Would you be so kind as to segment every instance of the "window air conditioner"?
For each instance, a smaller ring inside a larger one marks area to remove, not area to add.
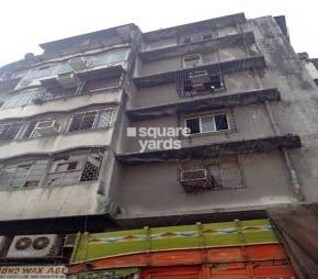
[[[207,179],[207,170],[205,169],[197,169],[193,170],[189,170],[183,171],[181,173],[181,181],[185,181],[198,180]]]
[[[195,35],[184,37],[183,42],[184,44],[188,44],[202,42],[203,40],[203,35],[201,34],[197,34]]]
[[[12,242],[7,254],[7,258],[42,258],[51,257],[55,256],[58,251],[58,235],[51,234],[49,235],[25,235],[15,236]]]
[[[44,136],[47,135],[52,135],[58,133],[59,124],[54,120],[47,120],[49,121],[44,121],[37,123],[36,130],[37,131],[42,135]]]
[[[87,58],[85,57],[77,57],[75,58],[71,58],[69,61],[70,66],[75,70],[73,71],[80,71],[85,69],[89,67]]]
[[[196,67],[202,65],[202,60],[200,55],[188,55],[190,56],[185,56],[183,59],[183,64],[184,68],[189,68]]]
[[[57,81],[59,84],[60,85],[65,88],[73,88],[77,87],[77,80],[78,82],[76,75],[73,73],[67,73],[65,74],[61,74],[57,77]]]
[[[192,85],[197,84],[207,83],[211,81],[210,77],[207,71],[205,70],[199,70],[201,71],[197,71],[191,72],[189,74],[189,78],[192,84]]]

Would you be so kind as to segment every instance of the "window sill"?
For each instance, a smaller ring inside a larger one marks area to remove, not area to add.
[[[98,180],[84,181],[80,181],[76,183],[60,185],[48,185],[29,187],[9,187],[4,189],[0,189],[0,195],[1,193],[2,192],[8,192],[21,191],[25,191],[37,189],[50,189],[62,187],[74,187],[78,186],[89,185],[97,182],[100,180],[96,179]]]
[[[201,133],[191,134],[187,137],[183,137],[183,139],[187,139],[191,140],[191,138],[201,137],[208,136],[219,135],[224,134],[228,134],[236,132],[236,130],[232,129],[228,129],[230,130],[223,130],[208,132]]]

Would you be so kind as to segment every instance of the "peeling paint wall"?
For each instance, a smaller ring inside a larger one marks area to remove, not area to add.
[[[130,122],[130,125],[138,129],[142,127],[150,128],[153,127],[158,127],[162,129],[166,127],[185,127],[185,119],[200,115],[210,115],[214,113],[227,113],[230,127],[230,131],[223,131],[194,135],[188,138],[181,137],[183,147],[225,142],[226,141],[232,141],[248,139],[254,139],[273,136],[274,132],[266,111],[263,105],[249,105],[251,106],[237,107],[233,109],[229,109],[206,111],[201,111],[197,113],[186,114],[182,114],[178,117],[177,115],[169,117],[160,117],[147,120]],[[125,134],[126,138],[121,139],[126,142],[125,147],[126,148],[119,153],[132,152],[138,152],[140,148],[139,140],[152,139],[148,137],[127,137]],[[169,139],[169,137],[163,137],[162,139]]]
[[[309,73],[303,66],[297,55],[270,16],[249,21],[253,28],[259,48],[265,56],[268,67],[266,70],[266,79],[279,89],[281,93],[282,102],[272,102],[273,114],[281,133],[293,133],[301,135],[302,144],[302,148],[288,151],[291,157],[293,165],[299,178],[305,197],[307,201],[316,201],[318,197],[316,174],[316,163],[318,156],[316,140],[318,129],[318,115],[317,110],[318,90]]]
[[[264,103],[238,107],[230,109],[235,125],[235,130],[228,133],[218,133],[194,136],[183,141],[183,146],[193,146],[272,136],[279,134],[300,134],[303,147],[287,151],[307,202],[318,200],[317,179],[318,152],[317,147],[318,116],[317,105],[318,91],[310,73],[303,65],[272,17],[266,17],[251,20],[239,27],[244,31],[253,31],[256,42],[245,52],[239,47],[221,48],[215,57],[212,49],[209,58],[216,57],[214,61],[223,61],[245,57],[249,54],[258,53],[264,55],[267,68],[248,71],[240,71],[225,74],[226,91],[212,93],[220,96],[257,89],[270,88],[277,88],[281,94],[282,101],[273,101],[268,104],[273,111],[274,123]],[[248,208],[265,208],[276,204],[297,202],[286,158],[279,152],[254,154],[251,145],[251,154],[239,156],[247,188],[239,190],[216,191],[194,194],[185,194],[177,180],[178,163],[152,163],[121,167],[119,184],[114,195],[124,212],[116,218],[123,219],[157,216],[180,215],[195,213],[238,211]],[[185,100],[178,97],[173,82],[152,87],[133,89],[126,108],[130,110],[167,104],[177,104]],[[151,62],[138,60],[135,77],[182,69],[182,55],[177,56]],[[182,125],[183,115],[165,117],[157,117],[141,121],[126,120],[124,127],[176,127]],[[122,152],[137,152],[140,147],[136,138],[122,137]],[[210,96],[195,96],[191,100],[208,98]]]
[[[263,84],[267,82],[263,79],[262,74],[255,70],[256,71],[245,71],[233,73],[229,73],[224,75],[224,81],[226,86],[226,90],[217,92],[209,93],[204,94],[191,97],[180,98],[176,90],[176,83],[165,84],[158,86],[146,88],[134,89],[136,90],[133,96],[129,99],[127,107],[129,109],[133,109],[141,107],[156,106],[156,105],[165,104],[175,103],[185,101],[208,98],[216,96],[223,96],[235,93],[249,91],[266,88]]]
[[[291,188],[285,164],[281,154],[279,153],[273,153],[269,154],[250,154],[240,156],[241,170],[244,180],[245,188],[234,190],[207,191],[195,194],[185,193],[178,181],[178,168],[181,165],[177,163],[162,163],[142,165],[125,167],[124,175],[119,186],[117,200],[124,212],[116,217],[119,218],[130,218],[173,215],[192,214],[198,212],[220,212],[224,211],[239,210],[245,207],[255,208],[265,207],[275,204],[294,202],[296,201]]]

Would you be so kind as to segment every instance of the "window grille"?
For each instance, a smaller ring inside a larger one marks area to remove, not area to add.
[[[103,110],[90,111],[77,113],[72,116],[68,130],[70,132],[74,131],[87,130],[98,128],[106,127],[111,125],[113,111],[110,109],[101,109]]]
[[[180,97],[187,97],[206,93],[210,93],[225,90],[225,86],[224,79],[223,75],[219,67],[215,66],[199,66],[201,67],[196,67],[192,69],[191,68],[187,69],[181,71],[176,74],[176,89]],[[195,65],[190,66],[194,67]]]
[[[197,168],[193,167],[190,169],[181,169],[180,174],[179,181],[185,192],[191,193],[195,193],[203,191],[212,190],[217,190],[238,189],[243,187],[242,177],[237,160],[227,162],[222,162],[203,166],[201,165]]]
[[[23,123],[7,123],[9,124],[4,124],[0,125],[0,140],[3,141],[10,141],[16,139],[23,125]]]
[[[0,172],[0,185],[4,188],[12,188],[32,187],[39,186],[42,179],[45,173],[48,164],[48,160],[37,160],[35,161],[28,161],[18,164],[9,165],[2,168]]]
[[[120,81],[120,79],[118,78],[96,78],[98,79],[94,79],[86,81],[83,90],[83,92],[95,92],[114,88],[119,87]]]
[[[92,154],[88,155],[83,155],[75,157],[65,158],[57,160],[53,163],[51,171],[48,176],[47,181],[48,186],[60,185],[64,185],[77,183],[83,181],[92,181],[98,179],[100,164],[101,164],[102,156],[99,154]]]
[[[227,114],[223,113],[211,115],[203,116],[199,116],[194,118],[186,119],[186,124],[185,122],[186,127],[190,130],[190,134],[211,133],[209,132],[225,131],[230,129],[229,124],[228,118]]]

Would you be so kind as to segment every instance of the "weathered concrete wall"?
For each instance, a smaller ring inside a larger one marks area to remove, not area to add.
[[[150,128],[151,127],[157,127],[161,128],[168,127],[185,127],[185,121],[188,117],[200,115],[207,115],[220,112],[224,112],[228,114],[228,118],[230,127],[230,131],[222,131],[203,134],[192,135],[191,138],[181,138],[183,147],[200,145],[217,143],[229,141],[237,141],[247,139],[253,139],[273,136],[274,132],[264,105],[253,105],[241,107],[236,107],[232,109],[228,109],[213,111],[200,112],[186,115],[182,115],[178,118],[177,116],[165,117],[161,117],[140,121],[130,122],[130,125],[138,129],[142,127]],[[130,137],[122,138],[123,141],[126,141],[125,149],[121,152],[138,152],[140,148],[139,140],[152,139],[150,138],[145,138],[139,136],[135,137]],[[168,137],[159,139],[170,139]]]
[[[10,190],[6,191],[0,191],[0,205],[1,203],[0,218],[1,221],[10,220],[22,220],[33,219],[50,218],[72,216],[88,215],[102,213],[97,211],[98,206],[97,192],[99,188],[99,183],[82,183],[77,185],[54,187],[45,187],[29,189]]]
[[[310,61],[305,61],[304,64],[306,69],[309,73],[313,80],[314,79],[318,79],[318,71],[314,64]]]
[[[299,149],[295,149],[288,151],[292,160],[290,160],[297,173],[304,194],[307,201],[318,201],[317,178],[317,172],[316,168],[318,159],[317,139],[318,129],[318,92],[317,87],[309,73],[303,66],[297,55],[277,26],[272,17],[263,17],[249,22],[254,31],[259,49],[265,56],[268,68],[266,68],[264,78],[281,92],[282,102],[272,102],[273,113],[276,123],[282,133],[292,133],[301,135],[303,147]]]
[[[14,141],[0,145],[0,160],[21,156],[29,154],[47,154],[61,152],[67,150],[79,148],[84,147],[95,147],[111,145],[112,139],[113,127],[105,128],[98,129],[91,131],[80,131],[49,136],[43,136],[24,140],[20,140]]]
[[[66,112],[78,109],[86,106],[102,104],[108,105],[112,103],[117,103],[121,101],[122,95],[122,90],[116,90],[114,91],[103,92],[81,95],[67,98],[52,100],[48,101],[41,104],[33,104],[11,108],[5,109],[0,109],[0,120],[13,119],[25,118],[53,112]]]
[[[243,208],[253,207],[264,208],[273,204],[286,203],[296,201],[291,188],[287,170],[281,154],[277,153],[261,154],[252,154],[240,156],[241,168],[245,188],[228,190],[212,191],[194,194],[184,193],[182,188],[178,181],[178,167],[181,165],[177,163],[162,163],[132,166],[126,167],[118,191],[117,200],[124,212],[116,218],[128,218],[158,216],[189,214],[199,212],[218,212],[236,210]]]
[[[157,86],[153,87],[145,88],[141,88],[138,90],[134,90],[134,94],[129,93],[131,97],[129,100],[128,105],[128,109],[133,109],[141,107],[153,106],[172,103],[180,102],[190,100],[209,98],[213,96],[222,96],[240,92],[250,91],[264,88],[263,83],[262,73],[256,71],[246,71],[224,74],[224,81],[226,86],[226,90],[217,92],[204,94],[191,97],[180,98],[176,90],[176,86],[174,83]]]
[[[273,110],[274,123],[265,105],[259,104],[235,108],[231,111],[235,124],[235,131],[228,133],[224,133],[193,136],[191,142],[187,139],[183,142],[184,146],[210,144],[232,140],[240,140],[284,134],[297,134],[301,136],[303,147],[286,151],[291,160],[291,166],[295,171],[306,201],[318,201],[317,179],[318,153],[317,147],[318,117],[317,104],[318,90],[309,72],[305,68],[272,17],[265,17],[249,21],[243,28],[244,32],[253,29],[257,43],[250,51],[260,51],[265,57],[267,68],[255,71],[238,72],[225,75],[227,90],[216,94],[231,94],[235,92],[263,88],[278,88],[281,94],[282,101],[272,102],[268,106]],[[251,155],[240,155],[241,168],[243,170],[246,188],[238,190],[218,191],[213,191],[195,195],[183,193],[181,187],[177,181],[177,171],[179,164],[175,163],[152,163],[133,166],[124,166],[121,173],[122,179],[115,194],[116,199],[124,211],[118,218],[127,218],[189,214],[197,212],[217,212],[241,210],[245,208],[265,208],[280,203],[297,202],[290,174],[291,169],[287,166],[285,158],[280,152],[254,154],[251,146]],[[131,109],[169,103],[180,102],[173,84],[166,84],[160,86],[135,90],[127,108]],[[181,69],[182,56],[147,63],[138,63],[137,71],[140,76],[154,74],[172,70]],[[139,127],[154,127],[181,126],[177,116],[172,116],[132,122],[126,121],[126,126]],[[210,61],[220,61],[235,59],[247,55],[241,48],[226,48],[218,51],[218,60],[213,60],[213,51],[211,51]],[[123,138],[125,151],[138,151],[139,146],[135,138]]]
[[[237,59],[243,59],[249,57],[248,51],[250,50],[257,54],[257,49],[255,45],[253,45],[248,48],[243,47],[237,45],[232,46],[228,46],[223,48],[214,49],[212,46],[209,52],[204,51],[203,56],[204,63],[213,63],[229,61]],[[170,58],[162,59],[156,61],[139,63],[137,65],[135,73],[135,77],[142,76],[147,76],[166,72],[175,71],[183,68],[182,61],[182,56],[175,56]],[[186,54],[191,54],[190,52]]]

